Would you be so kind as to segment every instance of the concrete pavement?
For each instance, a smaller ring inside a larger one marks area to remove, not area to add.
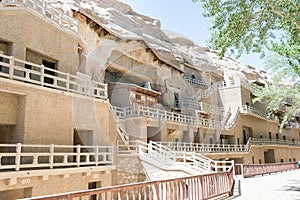
[[[291,171],[273,174],[269,175],[259,176],[252,178],[237,178],[234,190],[234,195],[226,199],[239,200],[270,200],[300,200],[300,169]]]

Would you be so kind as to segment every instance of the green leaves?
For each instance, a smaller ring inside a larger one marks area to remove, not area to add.
[[[205,11],[204,16],[212,18],[212,36],[210,40],[210,48],[217,50],[221,58],[226,54],[234,55],[238,57],[245,53],[261,53],[262,58],[266,54],[265,50],[271,53],[267,59],[267,66],[274,76],[274,85],[263,88],[258,92],[256,100],[267,99],[269,114],[273,114],[287,105],[289,101],[289,108],[282,119],[281,128],[284,123],[300,113],[300,67],[300,1],[290,0],[197,0],[193,0],[194,2],[198,1],[202,2]],[[295,85],[286,86],[282,81],[290,81]]]

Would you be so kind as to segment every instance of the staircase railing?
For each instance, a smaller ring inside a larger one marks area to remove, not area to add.
[[[118,108],[113,106],[110,103],[110,110],[113,116],[114,121],[116,126],[116,129],[121,139],[124,143],[124,144],[128,145],[129,137],[129,135],[126,130],[122,125],[122,124],[119,119],[118,114],[119,116]]]
[[[240,109],[238,106],[236,113],[235,111],[235,115],[229,122],[228,120],[225,124],[225,127],[223,128],[227,129],[231,129],[235,124],[240,114]]]
[[[195,152],[181,151],[172,149],[165,146],[158,142],[151,141],[147,143],[140,141],[135,141],[134,143],[130,141],[130,147],[123,145],[118,146],[118,155],[131,154],[136,154],[146,156],[158,162],[160,166],[158,167],[163,167],[167,168],[173,165],[173,169],[184,170],[181,166],[184,166],[189,168],[200,173],[208,173],[228,170],[233,164],[231,161],[215,161]],[[156,164],[152,162],[153,166]]]

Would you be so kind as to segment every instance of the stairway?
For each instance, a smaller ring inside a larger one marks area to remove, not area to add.
[[[145,172],[147,176],[150,180],[159,180],[167,178],[176,178],[186,176],[197,175],[218,172],[221,168],[223,171],[230,167],[224,162],[219,161],[215,161],[204,156],[198,153],[193,152],[175,151],[168,148],[162,145],[152,141],[149,143],[145,143],[137,140],[138,154],[141,161],[144,167]]]
[[[123,126],[122,122],[119,120],[122,120],[118,117],[117,112],[117,107],[112,107],[114,106],[110,105],[110,111],[112,114],[116,127],[116,129],[120,137],[124,144],[128,145],[129,143],[129,134],[128,134]]]
[[[222,87],[226,87],[226,82],[224,81],[219,81],[221,82],[217,82],[211,85],[205,90],[199,89],[196,93],[196,99],[197,101],[201,99],[202,98],[206,98],[210,96],[210,95],[216,91],[217,91],[218,88]]]

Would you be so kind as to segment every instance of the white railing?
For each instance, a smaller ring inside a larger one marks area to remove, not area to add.
[[[13,6],[18,7],[22,7],[26,8],[39,15],[45,19],[50,21],[50,22],[75,33],[78,34],[78,28],[79,24],[77,20],[74,18],[65,15],[63,11],[57,9],[49,4],[45,1],[41,0],[2,0],[0,3],[0,7],[9,7]]]
[[[204,97],[204,98],[208,97],[214,92],[218,89],[232,87],[243,87],[248,90],[252,93],[257,93],[257,89],[250,84],[248,80],[242,81],[235,81],[234,80],[227,82],[223,81],[217,82],[208,87],[206,90],[203,90],[199,89],[196,93],[196,99],[198,100]]]
[[[224,128],[227,129],[231,129],[235,124],[239,116],[240,112],[240,108],[238,107],[236,112],[235,113],[234,117],[230,120],[226,122],[225,123]]]
[[[300,146],[300,141],[295,141],[283,140],[277,139],[261,138],[250,138],[249,141],[250,144],[267,145],[283,145],[296,146]]]
[[[225,113],[223,119],[221,121],[222,129],[225,129],[228,121],[230,118],[232,114],[231,112],[231,108],[229,107],[228,111]]]
[[[295,122],[287,122],[285,125],[286,128],[295,128],[299,129],[300,128],[300,124]]]
[[[184,80],[191,84],[195,85],[199,87],[207,87],[207,85],[202,81],[198,79],[192,78],[187,76],[183,76]]]
[[[113,106],[114,111],[119,118],[123,118],[144,117],[158,119],[175,122],[187,124],[193,124],[201,127],[216,128],[218,129],[221,128],[221,121],[217,120],[200,118],[190,116],[174,112],[171,112],[150,107],[136,106],[121,108]]]
[[[196,99],[198,100],[204,97],[204,98],[208,97],[214,92],[218,89],[221,88],[236,86],[234,81],[227,82],[223,81],[218,82],[214,83],[205,90],[203,90],[199,89],[196,93]]]
[[[26,144],[16,143],[18,144],[0,144],[0,170],[14,170],[18,171],[24,169],[31,168],[49,168],[51,169],[57,167],[76,167],[92,165],[94,166],[105,165],[114,165],[114,150],[112,146],[84,146],[76,145],[78,146],[66,145],[56,145],[52,144],[48,145]]]
[[[129,138],[129,134],[126,132],[125,128],[124,128],[119,120],[119,118],[117,112],[118,112],[116,108],[115,110],[114,108],[110,103],[110,110],[112,113],[115,123],[117,131],[123,142],[128,145]]]
[[[213,152],[238,152],[245,152],[249,150],[249,146],[247,145],[224,144],[212,144],[196,143],[176,142],[158,142],[165,146],[175,151],[192,152],[208,153]]]
[[[12,56],[0,55],[0,73],[0,77],[5,77],[11,79],[48,87],[69,92],[90,96],[103,99],[107,99],[107,84],[92,81],[90,77],[86,75],[79,74],[76,76],[46,67],[44,66],[18,59]]]
[[[201,102],[199,102],[192,100],[183,100],[181,104],[183,108],[191,108],[193,109],[202,111],[210,113],[220,114],[224,114],[224,108]]]
[[[249,84],[249,81],[245,80],[246,81],[240,81],[240,85],[251,92],[251,93],[256,94],[258,91],[258,89],[252,86],[250,82]]]
[[[176,142],[156,142],[174,151],[185,152],[189,152],[210,153],[221,153],[228,152],[226,153],[235,152],[247,152],[250,150],[250,146],[253,145],[281,145],[296,146],[300,146],[300,141],[291,141],[275,139],[261,138],[249,138],[248,142],[244,145],[238,144],[210,144],[198,143]]]
[[[157,161],[160,166],[158,167],[163,168],[170,169],[169,166],[173,166],[173,169],[181,170],[185,170],[181,167],[186,167],[201,173],[206,173],[222,171],[226,171],[233,166],[232,161],[215,161],[204,156],[198,153],[190,151],[185,151],[181,148],[175,148],[163,145],[164,143],[160,142],[156,142],[150,141],[149,143],[145,143],[140,141],[135,142],[131,141],[129,146],[122,145],[118,144],[118,155],[131,154],[136,153],[140,155],[145,155],[152,159]],[[153,161],[152,164],[156,164]]]
[[[264,112],[263,112],[260,110],[256,108],[248,106],[249,105],[242,105],[241,113],[248,114],[252,114],[266,119],[271,120],[275,120],[275,119],[269,116]]]

